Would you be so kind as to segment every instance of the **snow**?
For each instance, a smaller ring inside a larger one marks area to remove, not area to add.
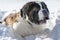
[[[52,31],[49,36],[49,38],[41,39],[43,38],[37,37],[35,36],[37,35],[33,35],[25,37],[26,40],[60,40],[60,15],[59,15],[55,17],[54,11],[50,16],[56,18],[55,21],[56,19],[56,25],[54,22],[55,26],[54,29]],[[18,39],[14,37],[16,36],[14,36],[12,30],[8,27],[6,25],[0,24],[0,40],[16,40]],[[57,12],[57,14],[60,14],[60,12],[58,12],[59,10]],[[1,15],[3,15],[2,12]],[[53,21],[52,20],[52,22],[53,22]]]
[[[36,37],[36,35],[27,36],[27,37],[25,37],[26,40],[60,40],[60,1],[59,0],[58,1],[57,0],[41,0],[44,1],[47,5],[48,7],[50,12],[50,17],[51,17],[51,19],[53,19],[52,22],[55,22],[53,23],[55,26],[54,26],[54,29],[52,30],[48,38],[43,39],[39,37]],[[0,24],[0,40],[17,40],[17,38],[13,35],[12,30],[10,29],[10,27],[8,27],[5,25]],[[8,8],[7,8],[7,5],[6,6],[2,5],[0,8],[3,8],[0,10],[0,20],[3,17],[4,13],[6,13],[7,11],[10,11],[11,9],[14,9],[15,10],[15,8],[19,10],[19,8],[21,8],[23,6],[24,3],[28,2],[28,1],[24,1],[24,0],[22,0],[21,2],[17,2],[15,1],[17,3],[14,3],[13,2],[10,4],[11,1],[7,3],[10,3],[8,4]],[[6,4],[6,1],[5,1],[5,4]],[[13,5],[16,4],[16,5]],[[0,2],[2,4],[2,3]],[[10,6],[9,5],[10,4]],[[11,5],[11,4],[13,4]],[[2,6],[4,6],[2,7]],[[14,6],[16,6],[14,7]],[[1,10],[3,10],[1,11]],[[30,1],[30,0],[29,0]],[[3,2],[4,3],[4,2]],[[18,4],[18,5],[17,5]],[[6,8],[5,8],[6,7]],[[54,18],[54,19],[53,18]]]
[[[17,39],[13,39],[15,38],[12,32],[12,31],[8,26],[0,24],[0,40],[15,40]]]

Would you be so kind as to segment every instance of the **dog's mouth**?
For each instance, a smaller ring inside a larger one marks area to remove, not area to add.
[[[35,24],[41,25],[40,24],[46,23],[46,20],[38,20],[40,21],[36,21]]]
[[[46,23],[46,19],[42,19],[44,20],[32,20],[34,21],[28,20],[29,24],[33,23],[38,25]]]
[[[42,23],[46,23],[46,20],[41,20],[38,22]]]

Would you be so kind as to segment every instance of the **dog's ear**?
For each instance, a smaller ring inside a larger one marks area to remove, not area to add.
[[[21,17],[26,18],[26,15],[29,15],[29,12],[31,8],[31,4],[33,3],[27,3],[22,7],[21,12]]]
[[[43,2],[41,2],[42,8],[43,9],[46,9],[44,10],[43,10],[44,16],[45,14],[45,19],[49,19],[49,11],[46,4]]]
[[[21,8],[20,13],[21,17],[23,17],[23,13]]]
[[[23,7],[21,10],[20,16],[21,14],[21,18],[22,16],[24,20],[26,17],[26,13],[27,13]]]

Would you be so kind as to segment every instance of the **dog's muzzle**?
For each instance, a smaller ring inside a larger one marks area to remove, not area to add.
[[[47,21],[49,18],[49,14],[47,10],[45,9],[42,10],[42,11],[45,18]]]

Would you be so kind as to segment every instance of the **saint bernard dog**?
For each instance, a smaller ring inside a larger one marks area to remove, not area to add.
[[[25,36],[29,36],[29,35],[36,35],[39,34],[39,35],[44,35],[44,36],[46,35],[49,34],[50,31],[49,26],[47,26],[47,21],[49,20],[49,11],[46,4],[44,2],[36,2],[36,1],[29,2],[25,4],[21,9],[20,11],[21,12],[20,15],[21,15],[21,18],[20,18],[21,20],[18,23],[15,23],[13,24],[13,29],[14,29],[15,34],[18,38],[21,37],[24,38]],[[22,19],[21,18],[22,18]]]
[[[29,36],[29,35],[37,35],[40,36],[43,38],[47,37],[50,32],[52,30],[50,29],[50,24],[49,23],[50,21],[47,21],[51,19],[49,18],[49,11],[46,4],[44,2],[39,2],[40,1],[36,2],[36,1],[28,2],[28,3],[24,4],[24,6],[21,9],[19,13],[16,13],[14,14],[12,13],[7,16],[3,18],[3,21],[1,22],[0,23],[3,23],[4,22],[4,24],[8,25],[8,26],[12,26],[13,32],[15,36],[18,38],[18,40],[24,40],[24,37]],[[52,24],[52,23],[51,24]],[[51,27],[52,28],[52,27]],[[43,37],[42,37],[43,36]]]

